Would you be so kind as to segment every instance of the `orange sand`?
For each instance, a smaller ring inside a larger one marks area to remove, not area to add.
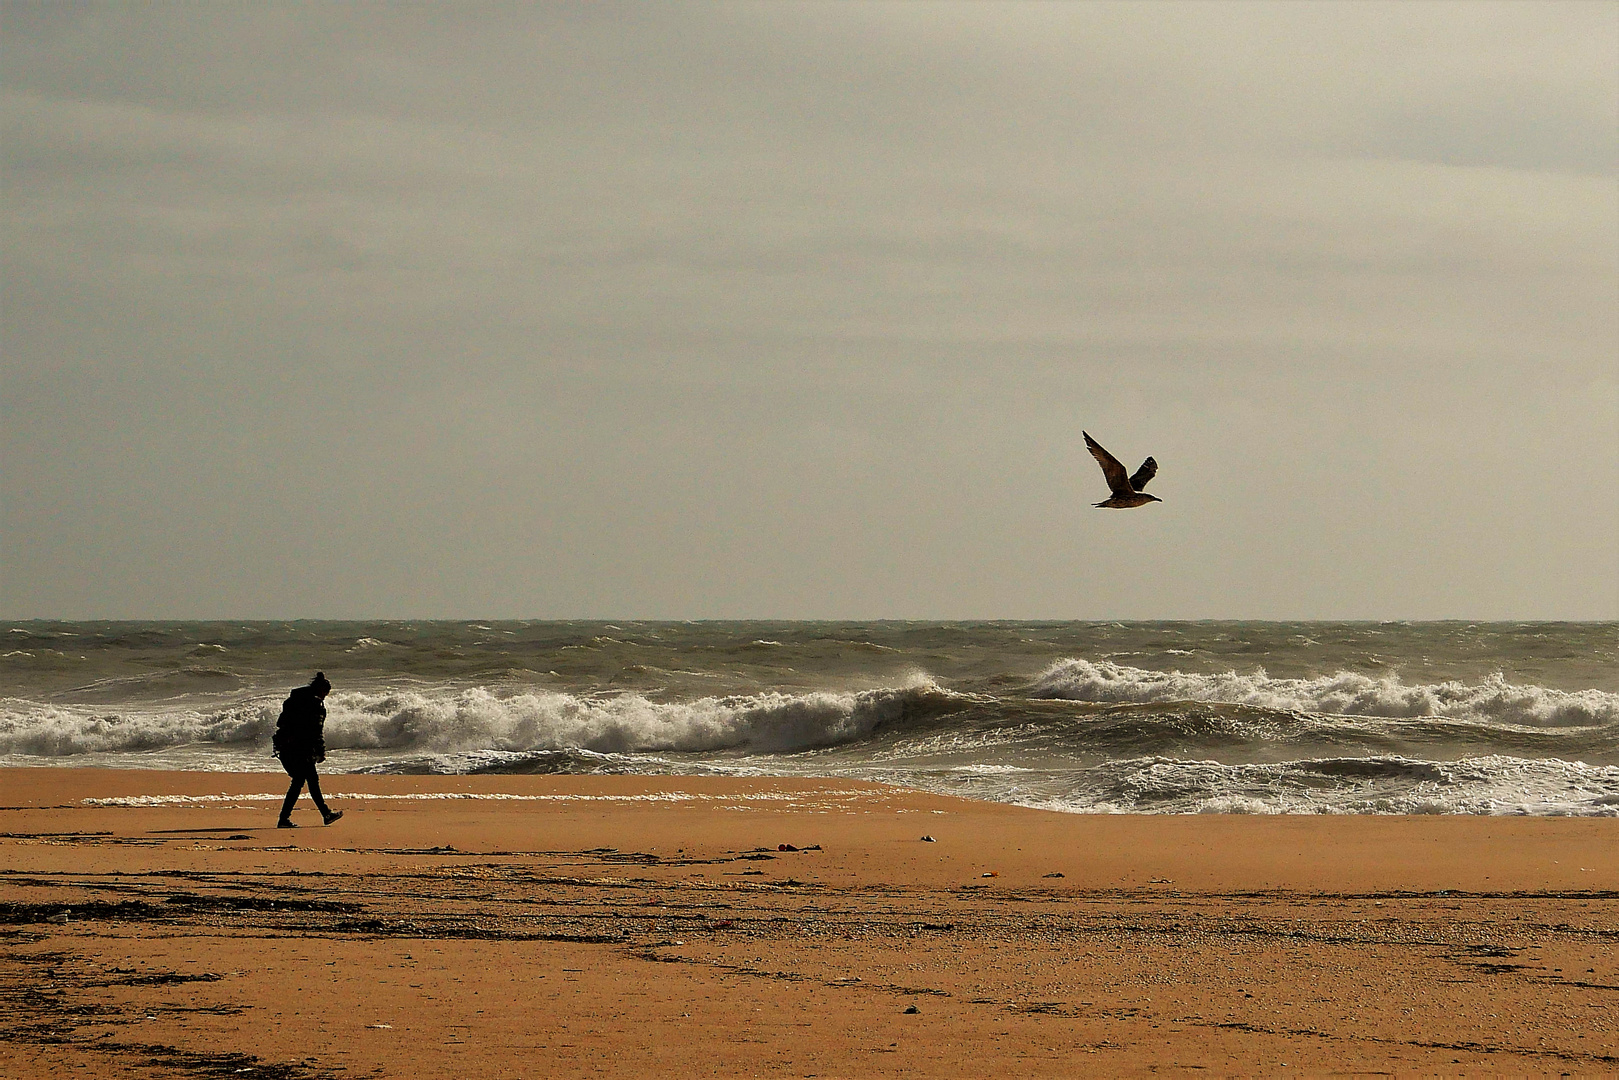
[[[305,800],[296,831],[273,829],[282,776],[31,769],[0,772],[0,1074],[325,1076],[918,1076],[1203,1074],[1612,1074],[1619,1069],[1619,823],[1609,819],[1076,816],[969,802],[855,782],[602,777],[326,777],[327,796],[346,818],[325,829]],[[125,797],[180,796],[207,801],[150,806],[86,804]],[[517,799],[401,798],[422,795],[507,795]]]

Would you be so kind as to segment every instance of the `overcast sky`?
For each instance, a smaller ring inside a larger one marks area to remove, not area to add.
[[[0,614],[5,617],[1618,618],[1619,605],[1619,3],[756,4],[19,4],[0,11],[4,253]],[[1152,453],[1161,503],[1130,511],[1092,509],[1108,492],[1079,435],[1083,427],[1133,468]]]

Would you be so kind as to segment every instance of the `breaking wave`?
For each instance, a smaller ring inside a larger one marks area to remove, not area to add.
[[[197,743],[220,744],[250,744],[268,740],[275,727],[280,702],[248,704],[214,711],[171,710],[107,713],[69,706],[45,705],[13,699],[0,702],[0,755],[23,755],[53,758],[96,753],[149,750]]]
[[[688,702],[658,702],[634,693],[596,697],[546,692],[499,695],[481,687],[452,692],[335,693],[327,701],[326,743],[329,750],[397,749],[435,754],[474,751],[588,751],[599,754],[736,751],[781,753],[820,748],[868,739],[876,729],[958,709],[963,697],[920,679],[910,686],[854,692],[778,693],[706,698]],[[45,705],[15,700],[0,702],[0,755],[63,757],[93,753],[147,750],[191,744],[267,743],[279,713],[280,698],[209,712],[178,710],[102,713],[69,705]]]
[[[1527,727],[1593,727],[1619,725],[1619,695],[1595,690],[1572,692],[1510,684],[1500,674],[1480,683],[1405,684],[1396,675],[1377,677],[1345,671],[1310,679],[1271,679],[1262,670],[1247,675],[1230,672],[1209,675],[1145,670],[1103,661],[1068,659],[1053,664],[1037,678],[1028,693],[1032,697],[1099,703],[1134,704],[1188,702],[1241,705],[1276,711],[1391,718],[1439,717]]]
[[[410,691],[376,695],[351,694],[338,699],[327,722],[327,743],[334,748],[397,748],[436,752],[483,751],[587,750],[594,753],[699,752],[742,750],[758,753],[779,753],[820,748],[867,739],[881,726],[954,709],[961,697],[925,681],[911,686],[855,692],[778,693],[706,698],[688,702],[657,702],[635,693],[588,698],[562,693],[534,693],[500,696],[479,687],[445,698]]]
[[[1502,676],[1427,685],[1345,671],[1305,678],[1151,671],[1104,660],[1067,659],[1034,678],[1007,676],[996,694],[953,691],[920,674],[871,689],[689,695],[655,689],[571,693],[534,688],[526,668],[514,682],[400,685],[402,676],[328,697],[326,735],[332,773],[803,775],[884,781],[961,796],[1069,811],[1112,813],[1517,813],[1619,816],[1619,693],[1511,684]],[[284,694],[247,689],[220,668],[187,667],[179,671],[91,682],[55,693],[48,701],[0,698],[0,764],[274,770],[268,747]],[[740,647],[773,654],[782,648],[773,637],[751,637]]]
[[[1127,813],[1356,814],[1435,814],[1619,816],[1619,766],[1595,766],[1557,760],[1530,760],[1494,755],[1448,763],[1393,757],[1319,759],[1260,764],[1240,764],[1149,758],[1109,762],[1067,777],[1059,790],[1010,800],[1027,805],[1084,812]]]

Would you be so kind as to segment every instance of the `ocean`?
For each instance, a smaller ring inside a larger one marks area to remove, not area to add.
[[[1045,622],[26,622],[8,626],[0,657],[0,765],[280,772],[269,743],[285,693],[323,670],[331,681],[325,772],[424,774],[552,773],[842,777],[889,782],[940,793],[1079,813],[1436,813],[1619,816],[1619,623]]]

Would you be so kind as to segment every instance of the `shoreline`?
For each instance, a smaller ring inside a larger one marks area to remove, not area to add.
[[[1094,797],[1051,795],[1049,782],[1063,773],[1022,769],[1031,792],[985,790],[980,784],[946,784],[917,777],[908,784],[902,770],[891,770],[877,779],[864,779],[830,768],[815,772],[641,771],[633,769],[445,772],[377,770],[365,765],[343,772],[340,755],[321,768],[325,786],[361,776],[452,780],[473,776],[501,784],[507,779],[562,777],[686,780],[701,778],[879,784],[915,793],[1078,816],[1390,817],[1549,818],[1619,819],[1613,785],[1619,782],[1619,765],[1596,765],[1559,758],[1489,758],[1496,777],[1471,776],[1477,759],[1427,761],[1384,757],[1351,760],[1347,773],[1387,767],[1397,773],[1416,768],[1439,774],[1437,791],[1430,782],[1406,792],[1370,788],[1320,791],[1321,785],[1338,783],[1346,770],[1339,759],[1304,759],[1245,765],[1221,765],[1199,761],[1126,760],[1117,764],[1137,771],[1103,781],[1127,787],[1138,781],[1153,792],[1144,806],[1121,806],[1112,794]],[[60,759],[0,760],[0,775],[33,771],[127,773],[138,776],[258,776],[265,788],[252,794],[261,799],[279,799],[283,773],[272,757],[262,763],[233,760],[205,765],[139,762],[59,764]],[[1207,781],[1198,771],[1211,767],[1230,771],[1292,769],[1295,773],[1244,778],[1222,796],[1200,788]],[[1078,769],[1076,777],[1096,770]]]
[[[283,1076],[640,1073],[969,1076],[1007,1069],[1050,1076],[1210,1069],[1218,1073],[1411,1072],[1605,1073],[1619,1068],[1619,825],[1606,818],[1422,816],[1079,815],[984,803],[855,781],[661,776],[325,776],[322,787],[343,821],[323,829],[305,797],[293,831],[273,828],[280,775],[29,768],[0,770],[0,1000],[20,1022],[0,1040],[0,1073],[32,1078],[77,1065],[106,1070],[171,1057],[175,1067],[279,1068]],[[197,800],[137,806],[87,803],[155,797]]]

